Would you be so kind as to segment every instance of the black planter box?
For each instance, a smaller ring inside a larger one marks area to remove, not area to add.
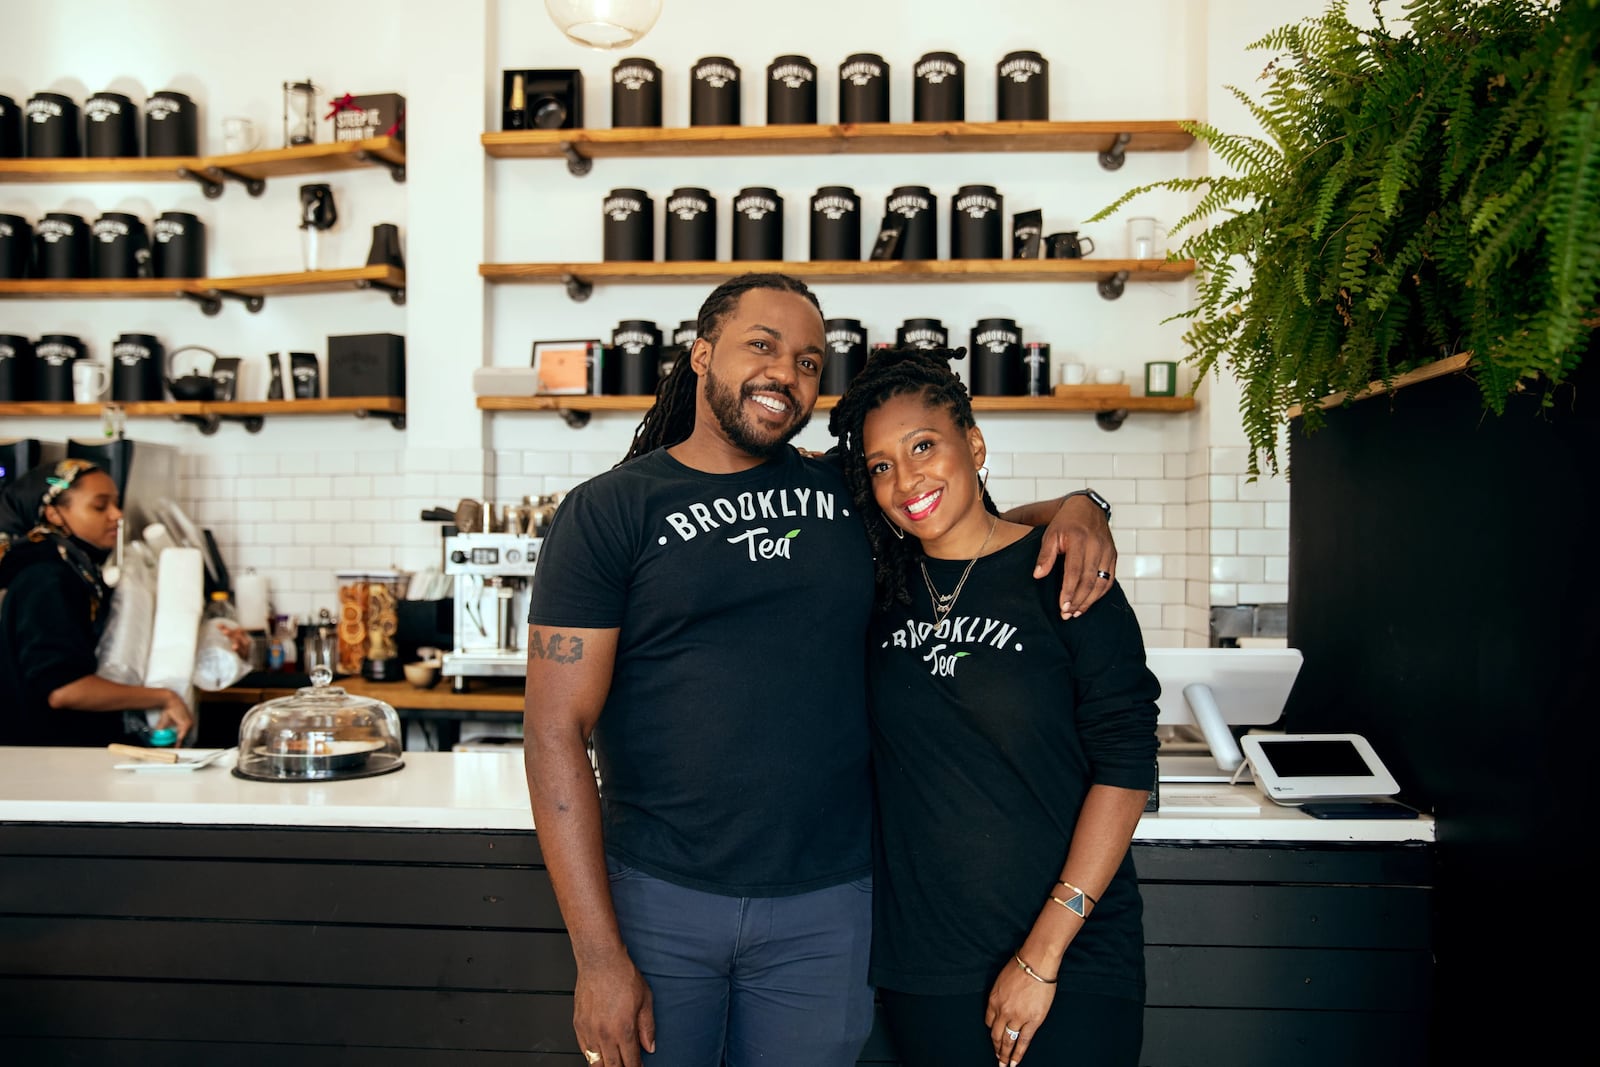
[[[406,394],[405,369],[405,339],[402,335],[380,333],[333,336],[328,337],[328,398],[382,396],[404,398]]]
[[[405,141],[405,96],[397,93],[351,95],[352,106],[338,110],[333,117],[333,137],[335,142],[346,142],[388,136]]]

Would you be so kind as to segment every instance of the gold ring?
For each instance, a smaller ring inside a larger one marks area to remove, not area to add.
[[[587,1049],[582,1050],[585,1059],[588,1063],[593,1064],[599,1063],[602,1059],[601,1053]]]

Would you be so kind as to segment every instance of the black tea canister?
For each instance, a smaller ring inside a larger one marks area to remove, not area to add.
[[[47,334],[42,336],[34,347],[33,388],[34,397],[37,401],[63,403],[73,401],[73,362],[87,357],[87,349],[76,335]]]
[[[767,68],[767,124],[772,125],[816,124],[818,116],[817,93],[817,67],[804,55],[784,55],[776,58]]]
[[[691,69],[690,104],[690,126],[740,125],[741,121],[741,88],[739,67],[726,57],[713,56],[701,58]]]
[[[170,211],[160,215],[152,225],[151,256],[152,273],[154,277],[168,279],[202,278],[206,276],[206,229],[202,221],[193,213]]]
[[[11,214],[0,214],[0,279],[21,279],[29,276],[33,250],[34,233],[31,224],[23,216]]]
[[[1048,121],[1049,115],[1048,61],[1036,51],[1016,51],[1006,55],[997,66],[997,116],[1000,121]]]
[[[933,260],[938,258],[937,229],[937,198],[927,186],[904,186],[893,189],[886,201],[886,214],[899,214],[905,221],[899,240],[896,258],[903,260]]]
[[[913,120],[919,122],[946,122],[963,121],[965,117],[964,63],[952,52],[930,52],[920,58],[914,68],[913,101]]]
[[[779,261],[783,259],[783,201],[775,189],[767,187],[747,187],[738,193],[733,205],[732,259],[736,261],[757,260]]]
[[[83,106],[85,156],[93,158],[127,158],[140,156],[138,109],[132,100],[125,95],[109,91],[101,91],[89,97]]]
[[[620,61],[612,70],[612,124],[614,128],[662,127],[662,90],[660,69],[651,59],[631,56]]]
[[[149,276],[150,247],[147,226],[137,215],[124,212],[105,212],[91,225],[90,262],[92,277],[102,279],[130,279]]]
[[[667,200],[665,220],[665,260],[671,262],[694,261],[714,261],[716,257],[717,235],[717,204],[709,191],[703,188],[686,187],[675,189]]]
[[[196,106],[187,95],[175,91],[165,90],[151,96],[144,104],[144,121],[146,152],[149,157],[192,156],[198,154],[198,118]]]
[[[21,402],[33,399],[32,374],[34,367],[33,345],[29,338],[20,335],[0,334],[0,402]]]
[[[158,402],[164,399],[164,378],[166,355],[162,343],[155,335],[126,333],[119,336],[112,344],[111,400],[118,402]]]
[[[0,158],[17,158],[23,155],[22,116],[21,110],[14,100],[8,96],[0,94]]]
[[[39,278],[56,279],[90,278],[90,236],[88,223],[79,215],[63,212],[48,213],[36,224],[34,232],[34,275]]]
[[[672,336],[672,345],[682,346],[686,351],[698,337],[698,323],[694,320],[682,320],[674,330]]]
[[[948,332],[941,320],[934,318],[910,318],[905,320],[896,332],[896,345],[900,347],[912,347],[924,349],[948,348]]]
[[[827,354],[819,388],[820,394],[832,396],[842,395],[852,380],[864,367],[869,348],[867,331],[860,320],[843,318],[825,320],[825,333]]]
[[[1027,342],[1022,345],[1025,383],[1024,394],[1031,397],[1039,397],[1052,395],[1050,344],[1038,342]]]
[[[969,345],[971,374],[970,391],[973,396],[1009,396],[1026,395],[1026,380],[1022,346],[1022,334],[1015,320],[1007,318],[988,318],[979,320],[971,331]]]
[[[654,395],[659,380],[662,336],[655,323],[648,320],[622,320],[613,332],[611,344],[602,356],[602,391],[608,395]]]
[[[825,186],[818,189],[810,200],[810,259],[814,261],[858,261],[861,257],[861,222],[860,199],[852,188],[843,186]]]
[[[604,261],[647,262],[654,260],[654,204],[643,189],[620,188],[611,190],[603,202],[603,257]]]
[[[1004,259],[1003,227],[1003,198],[995,187],[986,185],[967,185],[960,188],[951,202],[950,259]]]
[[[888,122],[890,114],[889,97],[889,66],[880,55],[869,53],[857,53],[847,57],[839,67],[839,122],[848,124]]]
[[[80,111],[76,102],[67,95],[50,92],[39,92],[30,98],[24,108],[24,129],[25,155],[30,158],[72,158],[82,156],[80,133]]]

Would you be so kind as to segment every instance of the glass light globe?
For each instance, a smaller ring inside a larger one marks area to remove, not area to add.
[[[577,43],[600,50],[610,50],[628,47],[640,40],[654,26],[661,12],[662,0],[545,0],[546,9],[552,20],[567,37]]]

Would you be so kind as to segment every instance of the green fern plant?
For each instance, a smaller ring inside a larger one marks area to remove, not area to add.
[[[1233,172],[1165,181],[1133,189],[1089,220],[1104,219],[1141,194],[1157,188],[1199,194],[1198,204],[1172,228],[1188,233],[1175,255],[1197,261],[1197,302],[1173,318],[1190,320],[1184,337],[1200,376],[1226,368],[1240,380],[1252,474],[1279,470],[1278,441],[1291,407],[1302,408],[1308,433],[1324,422],[1319,400],[1336,392],[1352,394],[1420,364],[1465,352],[1488,409],[1501,414],[1511,392],[1540,389],[1545,402],[1578,363],[1600,321],[1600,0],[1410,0],[1404,7],[1404,31],[1390,30],[1375,0],[1371,28],[1351,23],[1344,0],[1332,0],[1323,14],[1273,31],[1250,47],[1273,53],[1260,101],[1229,87],[1260,123],[1263,137],[1222,132],[1204,123],[1185,123]]]

